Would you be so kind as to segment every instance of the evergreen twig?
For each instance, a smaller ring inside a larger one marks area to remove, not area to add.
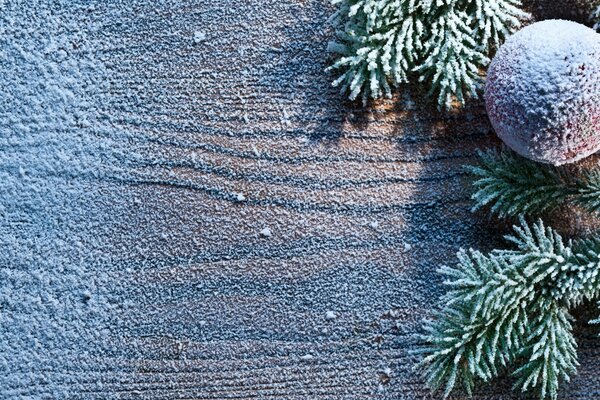
[[[505,370],[512,370],[516,389],[535,392],[540,399],[556,399],[561,382],[569,381],[578,365],[575,339],[573,335],[571,309],[586,300],[597,300],[600,295],[600,233],[590,238],[565,242],[557,232],[543,224],[541,220],[532,225],[526,223],[523,216],[548,212],[566,203],[577,205],[591,212],[600,212],[600,169],[576,175],[566,168],[535,163],[507,150],[480,152],[480,165],[466,167],[474,177],[473,211],[489,206],[490,212],[500,217],[520,216],[520,223],[507,238],[515,247],[507,250],[495,250],[487,254],[472,250],[459,252],[457,267],[442,267],[439,272],[446,276],[445,284],[448,289],[432,319],[424,322],[424,334],[419,335],[422,370],[427,384],[434,389],[443,389],[445,398],[459,385],[470,395],[478,381],[489,381]],[[450,46],[438,41],[433,48],[444,48],[435,52],[437,58],[433,63],[439,69],[431,83],[441,99],[450,94],[462,102],[461,91],[452,85],[459,81],[464,88],[471,87],[467,76],[445,76],[445,86],[436,87],[436,79],[441,76],[439,70],[451,63],[443,54],[452,46],[453,38],[464,26],[456,24],[445,34]],[[465,52],[460,59],[468,63],[469,56]],[[600,324],[600,317],[589,322]],[[600,8],[594,17],[600,19]],[[448,20],[442,24],[448,27]],[[443,0],[440,4],[450,4]]]
[[[564,168],[537,163],[524,158],[511,151],[505,150],[499,152],[490,150],[485,152],[480,152],[480,165],[467,167],[468,171],[477,178],[474,183],[475,193],[471,196],[475,202],[474,211],[486,206],[490,206],[490,212],[502,218],[520,215],[535,215],[552,210],[567,202],[576,204],[591,212],[600,212],[600,171],[592,171],[584,174],[580,177],[574,176]]]
[[[471,393],[477,380],[488,381],[497,375],[502,368],[517,367],[513,374],[516,378],[515,387],[523,391],[535,391],[541,399],[556,399],[560,382],[567,381],[575,373],[577,365],[576,344],[573,336],[569,310],[586,299],[596,298],[600,292],[600,238],[565,242],[559,234],[539,221],[531,226],[521,217],[519,226],[514,226],[514,234],[506,238],[517,247],[511,250],[497,250],[485,255],[474,250],[459,252],[459,263],[457,267],[442,267],[440,271],[449,278],[443,283],[450,289],[442,300],[443,306],[432,321],[426,321],[424,334],[420,335],[423,357],[421,364],[428,385],[435,389],[442,387],[447,397],[459,382],[467,392]]]
[[[332,84],[341,87],[342,92],[348,92],[351,100],[362,97],[364,104],[369,98],[390,97],[392,87],[409,81],[410,74],[417,74],[419,81],[427,81],[432,93],[437,95],[439,107],[450,108],[455,99],[462,104],[467,96],[476,96],[481,82],[480,72],[488,65],[490,56],[506,37],[520,27],[521,21],[529,16],[520,9],[521,0],[417,0],[331,0],[337,9],[330,19],[336,31],[337,41],[330,43],[329,49],[338,55],[337,61],[327,70],[340,70],[340,75]]]

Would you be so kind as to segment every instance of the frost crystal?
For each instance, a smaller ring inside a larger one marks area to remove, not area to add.
[[[206,39],[206,34],[202,32],[198,31],[196,31],[195,33],[194,31],[194,36],[193,38],[195,43],[198,44],[204,42]]]
[[[270,237],[272,236],[272,232],[270,228],[269,227],[265,227],[260,231],[260,235],[263,237]]]

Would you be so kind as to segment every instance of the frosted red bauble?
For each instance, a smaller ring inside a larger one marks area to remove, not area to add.
[[[489,68],[485,92],[486,107],[493,127],[498,135],[508,146],[521,155],[536,161],[557,165],[574,162],[600,150],[600,34],[581,24],[562,20],[547,20],[527,26],[512,36],[500,47]]]

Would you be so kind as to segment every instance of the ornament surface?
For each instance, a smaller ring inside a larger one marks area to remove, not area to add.
[[[600,149],[600,34],[585,26],[574,22],[561,20],[546,20],[528,26],[513,35],[500,47],[489,68],[485,91],[486,108],[491,122],[497,134],[508,146],[521,155],[536,161],[557,165],[574,162],[592,154]]]

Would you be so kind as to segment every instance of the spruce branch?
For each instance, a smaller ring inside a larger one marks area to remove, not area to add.
[[[413,70],[420,75],[419,82],[428,81],[430,88],[429,95],[438,94],[438,107],[450,108],[453,98],[463,105],[467,96],[477,97],[476,90],[480,84],[479,69],[489,63],[489,59],[485,56],[477,37],[473,37],[473,29],[469,24],[470,16],[458,7],[459,0],[449,0],[446,5],[440,6],[439,2],[431,3],[430,9],[423,11],[432,15],[428,39],[423,52],[424,60]]]
[[[329,44],[328,49],[340,56],[326,71],[341,70],[341,75],[333,82],[333,86],[339,86],[342,92],[349,92],[349,98],[354,101],[361,93],[364,104],[368,98],[391,97],[391,87],[408,81],[407,75],[413,68],[422,44],[424,29],[421,18],[417,18],[418,0],[333,0],[332,4],[340,6],[329,20],[336,29],[337,41]]]
[[[576,191],[575,202],[587,210],[593,212],[600,212],[600,171],[594,170],[581,177],[576,184]]]
[[[534,163],[511,152],[506,151],[498,152],[491,150],[484,152],[479,152],[480,166],[468,166],[467,170],[478,179],[473,184],[476,190],[472,197],[475,202],[473,209],[475,211],[487,205],[491,205],[491,212],[501,217],[515,216],[521,214],[533,214],[551,210],[565,201],[568,196],[564,182],[558,170],[554,167]]]
[[[482,42],[486,49],[497,46],[507,37],[520,27],[522,21],[529,18],[529,14],[521,10],[521,0],[498,0],[494,1],[484,0],[477,0],[475,1],[470,1],[467,7],[467,14],[471,15],[475,15],[475,36],[481,38]]]
[[[467,393],[471,393],[477,380],[489,381],[505,368],[517,367],[513,374],[516,378],[515,387],[525,391],[535,391],[541,399],[556,399],[559,384],[574,374],[577,366],[576,345],[573,335],[569,310],[586,299],[592,299],[600,296],[600,237],[566,242],[554,229],[544,226],[541,220],[534,224],[528,224],[521,216],[519,225],[514,227],[514,233],[506,238],[516,247],[506,250],[496,250],[486,255],[474,250],[459,252],[457,267],[442,267],[439,271],[447,277],[444,284],[449,288],[432,320],[424,322],[424,334],[420,335],[422,359],[420,364],[428,385],[434,389],[444,388],[445,396],[449,395],[457,385],[461,384]]]
[[[517,378],[514,387],[523,391],[536,390],[542,399],[546,398],[557,399],[560,381],[570,381],[570,376],[574,374],[578,365],[575,339],[572,333],[571,318],[566,309],[555,304],[548,304],[545,312],[537,316],[532,322],[531,332],[527,340],[527,344],[519,356],[527,361],[512,374]]]
[[[491,2],[487,0],[331,0],[337,9],[329,20],[336,32],[337,41],[329,43],[328,49],[338,55],[337,60],[327,70],[341,72],[332,84],[348,94],[351,100],[362,97],[364,104],[368,98],[390,97],[392,88],[411,79],[410,74],[416,74],[421,82],[428,82],[431,94],[437,95],[439,107],[449,108],[455,99],[463,105],[467,96],[476,96],[481,83],[481,72],[489,62],[489,57],[507,36],[520,27],[521,23],[529,15],[520,9],[521,0],[499,0]]]
[[[571,258],[569,263],[565,266],[556,280],[557,282],[552,289],[554,298],[564,298],[570,292],[569,301],[571,307],[578,305],[585,300],[591,300],[600,297],[600,236],[597,235],[590,238],[576,240],[572,242],[571,249]]]
[[[490,206],[490,212],[502,218],[520,215],[534,215],[553,210],[567,202],[571,202],[580,206],[589,211],[594,212],[600,211],[600,171],[592,171],[584,174],[580,177],[575,177],[564,168],[537,163],[524,158],[511,151],[505,150],[499,152],[491,150],[479,153],[480,165],[476,166],[467,166],[467,170],[477,178],[473,184],[476,192],[471,196],[475,203],[473,212],[485,206]]]
[[[488,381],[498,375],[499,370],[513,361],[525,338],[529,306],[535,301],[534,292],[527,289],[525,278],[514,266],[508,265],[503,257],[494,255],[484,255],[476,251],[461,251],[458,256],[460,265],[456,268],[444,267],[439,271],[451,279],[444,283],[451,288],[442,301],[447,303],[446,307],[435,315],[435,320],[427,322],[425,326],[426,334],[420,336],[421,341],[425,344],[422,350],[424,357],[420,365],[424,369],[427,384],[434,390],[444,386],[444,397],[449,396],[457,382],[461,382],[465,391],[471,394],[477,379]]]

